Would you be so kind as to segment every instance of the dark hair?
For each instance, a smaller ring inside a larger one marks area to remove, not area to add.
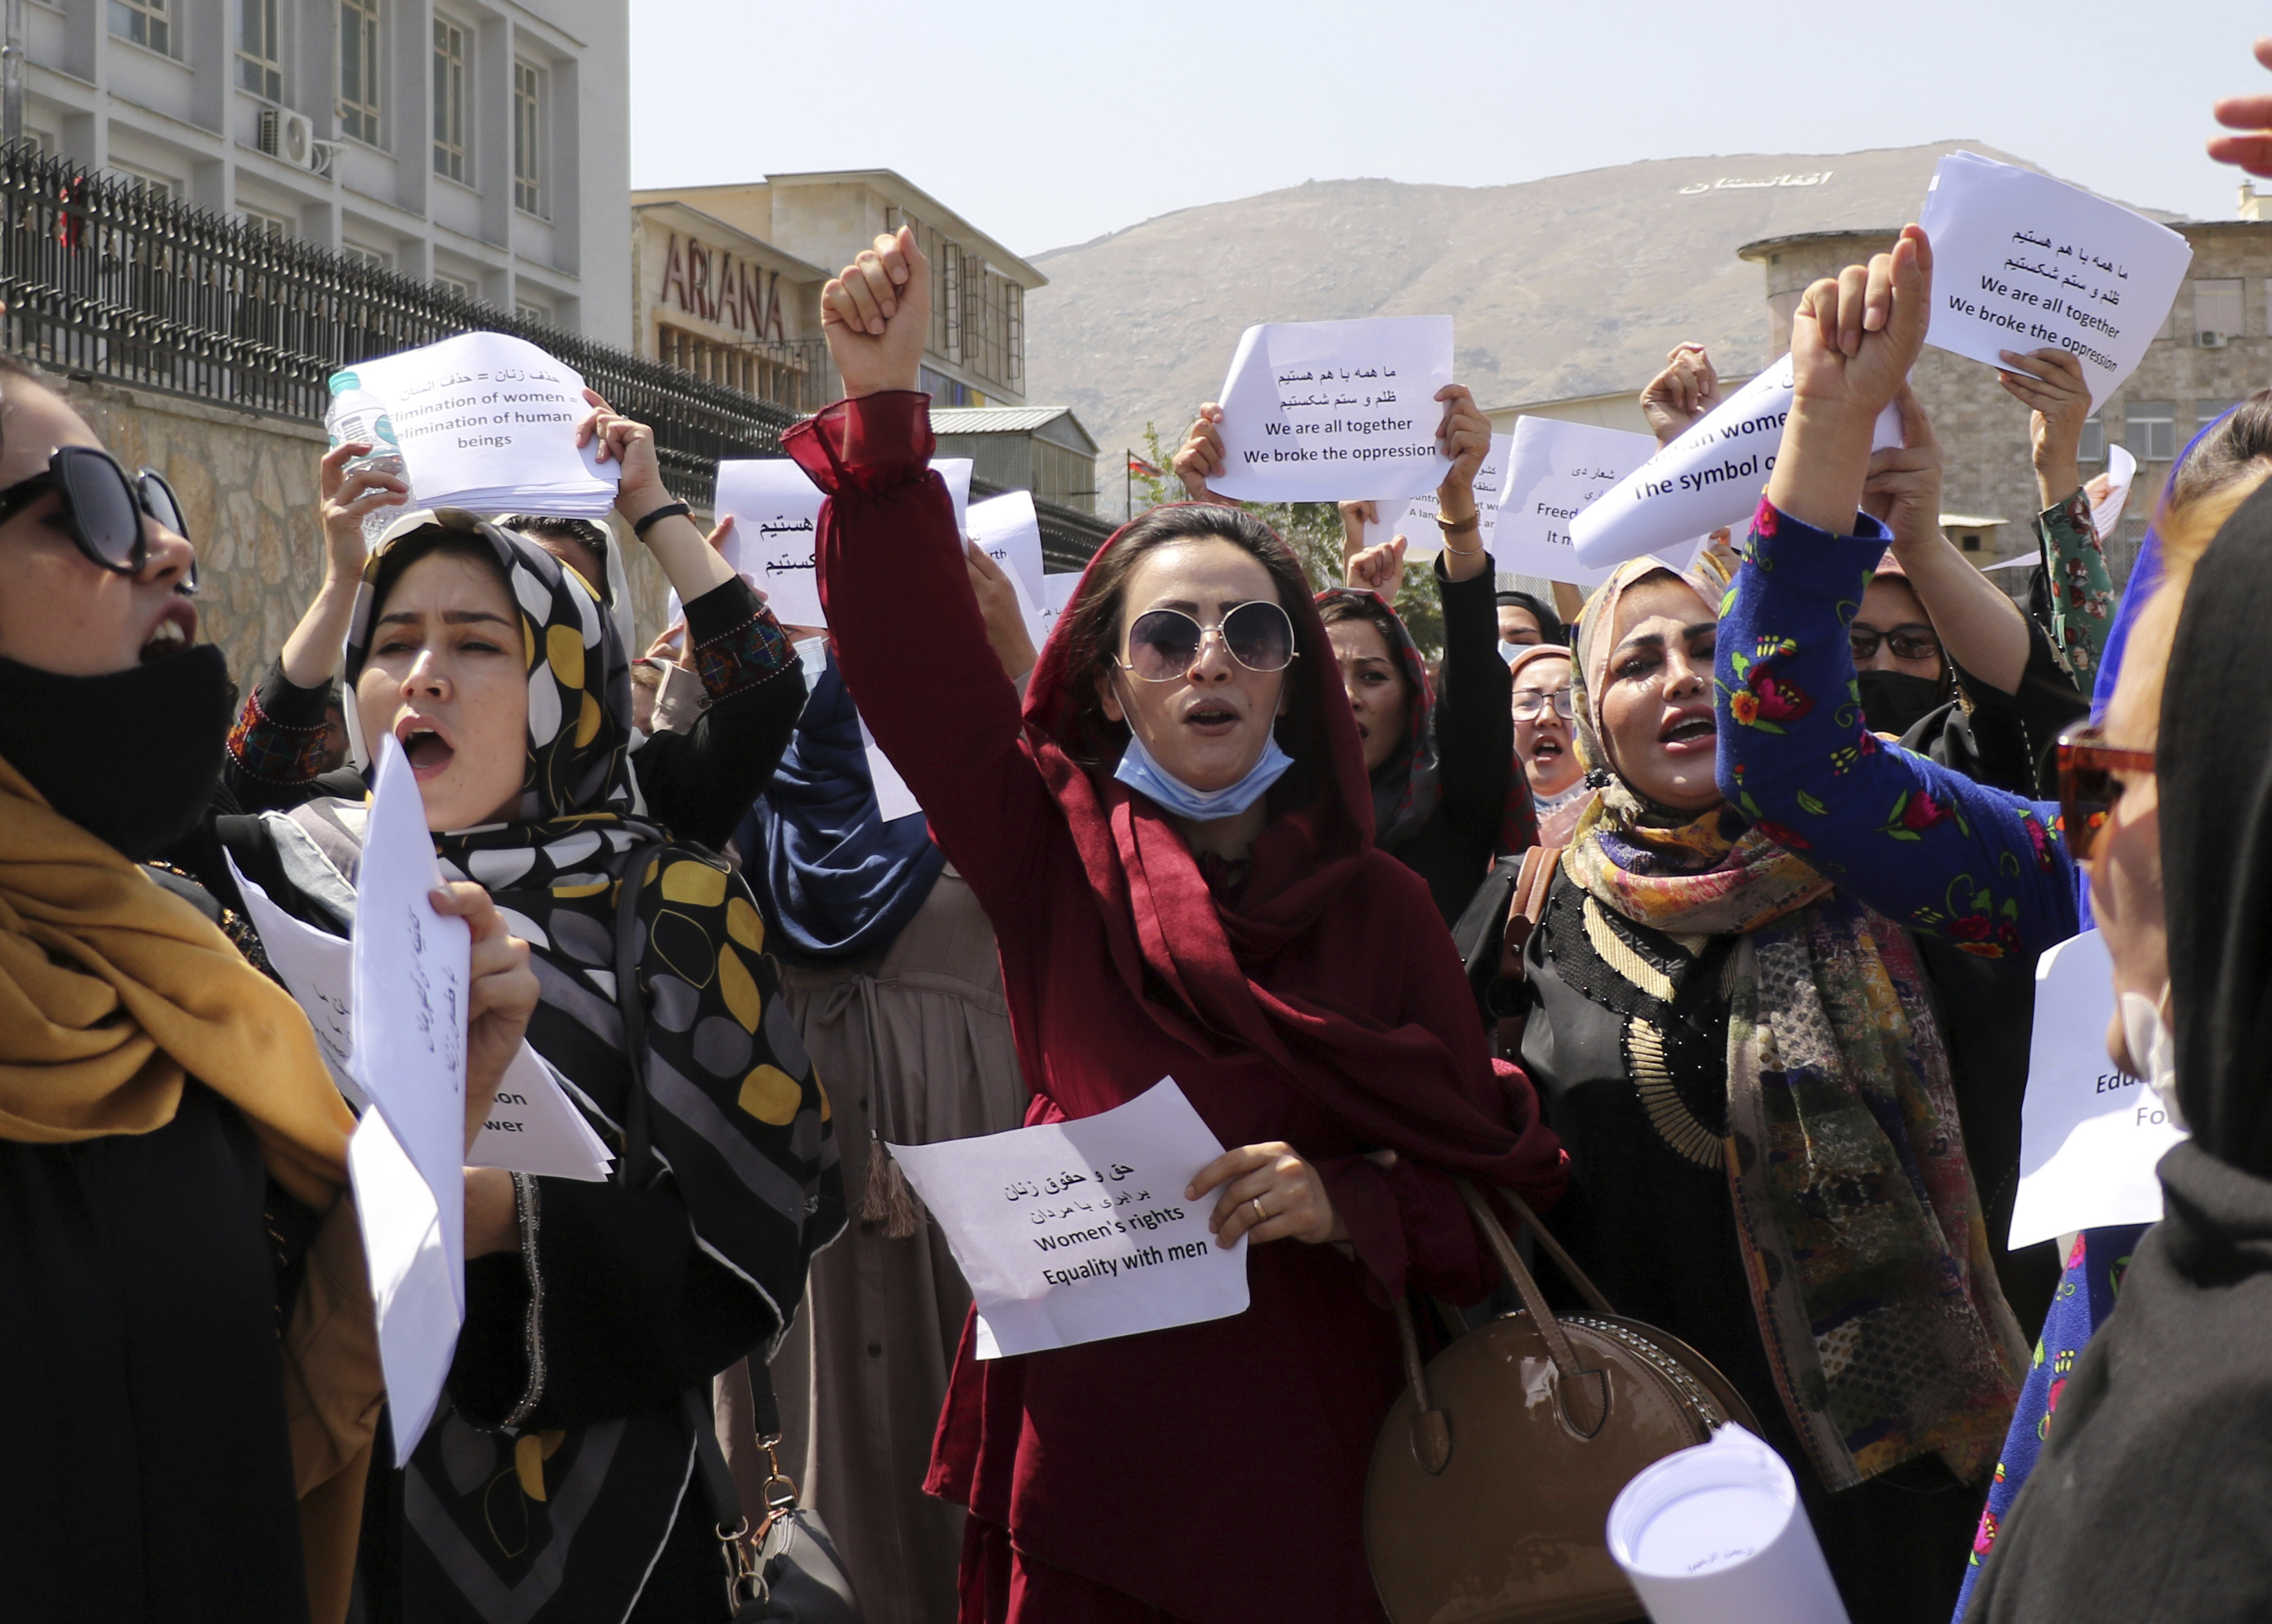
[[[1534,595],[1517,590],[1508,589],[1495,593],[1495,605],[1519,607],[1530,613],[1538,626],[1543,642],[1567,646],[1570,641],[1568,632],[1556,612]]]
[[[1304,647],[1305,623],[1316,624],[1307,580],[1292,549],[1260,520],[1241,510],[1212,505],[1189,504],[1156,508],[1125,528],[1091,569],[1063,622],[1071,714],[1061,743],[1072,759],[1087,767],[1103,767],[1116,758],[1127,736],[1126,725],[1111,720],[1103,710],[1100,690],[1117,668],[1127,581],[1143,556],[1179,542],[1226,541],[1257,559],[1273,579],[1279,602],[1295,625],[1297,664],[1288,670],[1289,710],[1278,724],[1282,746],[1301,764],[1322,759],[1323,734],[1313,688],[1298,678],[1298,657],[1325,658],[1325,649]]]
[[[497,521],[502,528],[518,532],[534,540],[547,538],[573,542],[591,550],[600,562],[599,580],[591,582],[603,603],[611,602],[606,567],[610,546],[609,534],[602,526],[587,520],[536,514],[513,514]]]
[[[2173,475],[2160,519],[2176,514],[2272,461],[2272,388],[2254,393],[2207,431]]]

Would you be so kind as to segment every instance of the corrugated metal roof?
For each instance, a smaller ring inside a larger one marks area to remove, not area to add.
[[[954,434],[1035,431],[1070,414],[1070,408],[1059,407],[1010,408],[983,407],[948,408],[932,407],[930,415],[934,434]]]

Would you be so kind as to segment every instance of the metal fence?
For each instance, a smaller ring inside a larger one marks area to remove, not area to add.
[[[93,175],[21,142],[0,149],[0,299],[7,305],[0,341],[23,358],[55,370],[304,421],[321,421],[327,400],[326,377],[344,365],[476,330],[507,332],[531,341],[574,368],[618,410],[653,426],[666,479],[680,497],[707,505],[718,460],[780,455],[780,433],[795,421],[792,412],[669,366],[555,329],[424,282],[180,203],[126,179]]]

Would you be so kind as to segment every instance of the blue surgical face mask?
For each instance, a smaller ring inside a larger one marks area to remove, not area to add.
[[[1153,800],[1166,812],[1195,821],[1209,821],[1237,816],[1252,806],[1294,763],[1270,733],[1259,759],[1238,782],[1218,791],[1196,790],[1157,765],[1132,730],[1115,774],[1115,778]]]

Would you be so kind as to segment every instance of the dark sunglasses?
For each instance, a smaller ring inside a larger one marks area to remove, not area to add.
[[[1574,696],[1572,689],[1566,687],[1550,692],[1520,691],[1514,694],[1512,705],[1513,718],[1517,721],[1529,721],[1540,715],[1550,704],[1565,722],[1574,720]]]
[[[1865,625],[1850,626],[1850,645],[1857,663],[1873,659],[1881,642],[1888,644],[1896,659],[1922,661],[1939,659],[1943,651],[1936,634],[1927,626],[1911,625],[1882,632]]]
[[[1154,610],[1137,617],[1129,632],[1127,655],[1120,664],[1141,680],[1162,683],[1184,676],[1199,661],[1206,635],[1214,632],[1235,662],[1260,675],[1286,670],[1295,657],[1293,625],[1282,605],[1271,601],[1252,601],[1234,606],[1216,625],[1204,626],[1192,616],[1177,610]]]
[[[146,468],[132,477],[107,452],[93,447],[66,446],[53,452],[47,470],[0,490],[0,523],[8,522],[53,491],[61,497],[60,514],[77,548],[92,562],[107,570],[129,576],[139,574],[148,565],[149,549],[143,520],[145,515],[187,540],[187,525],[178,498],[162,476]],[[182,587],[188,594],[197,590],[194,562]]]
[[[2060,737],[2057,747],[2059,797],[2065,836],[2070,853],[2077,862],[2087,860],[2124,789],[2115,775],[2121,772],[2154,772],[2156,760],[2155,752],[2114,747],[2104,743],[2101,730],[2094,725]]]

